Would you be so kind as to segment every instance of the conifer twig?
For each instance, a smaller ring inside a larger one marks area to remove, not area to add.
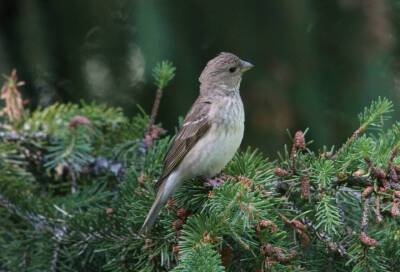
[[[378,100],[372,102],[371,106],[365,108],[363,113],[359,114],[360,126],[354,131],[352,135],[336,152],[331,158],[335,161],[341,153],[342,154],[344,150],[348,147],[367,130],[368,127],[373,126],[377,127],[381,127],[384,119],[387,118],[386,114],[391,112],[393,108],[393,105],[388,99],[379,97]]]
[[[381,200],[379,195],[377,194],[375,198],[375,208],[373,209],[375,213],[376,217],[376,221],[379,223],[383,221],[383,217],[380,210],[381,210]]]
[[[52,272],[56,272],[58,271],[57,267],[58,269],[59,252],[60,248],[59,249],[59,245],[57,242],[54,247],[53,252],[51,263],[51,270]]]
[[[18,133],[14,131],[4,131],[6,132],[0,131],[0,140],[18,142],[25,142],[31,140],[45,140],[47,137],[47,135],[42,132],[28,133]]]
[[[339,187],[343,185],[345,182],[347,185],[354,186],[359,186],[363,187],[372,185],[373,183],[370,177],[368,176],[349,176],[344,180],[342,180],[337,178],[335,181],[334,185],[335,187]]]
[[[29,217],[25,216],[26,215],[22,212],[21,212],[19,208],[18,208],[12,203],[4,196],[1,193],[0,196],[0,206],[4,207],[5,208],[12,214],[14,214],[25,219],[29,222],[32,222]]]
[[[147,130],[147,134],[149,134],[151,130],[155,123],[156,118],[158,113],[160,102],[162,97],[162,93],[163,93],[162,89],[158,88],[156,92],[156,95],[152,109],[148,126]]]
[[[326,244],[329,249],[334,252],[338,252],[342,257],[345,256],[349,257],[347,251],[344,246],[339,243],[334,241],[333,238],[324,232],[319,230],[318,229],[312,221],[307,217],[302,217],[304,218],[300,219],[302,223],[308,227],[315,235],[319,240]],[[297,208],[296,207],[294,203],[290,202],[288,202],[289,208],[297,214],[301,214],[302,212]]]
[[[366,246],[373,246],[377,245],[378,241],[368,236],[367,231],[368,233],[368,225],[369,219],[368,221],[369,211],[369,206],[370,196],[366,196],[368,197],[365,197],[363,203],[363,207],[361,219],[361,232],[359,236],[360,241]]]
[[[51,271],[58,271],[57,266],[59,255],[59,242],[65,236],[65,231],[60,231],[61,229],[54,227],[50,224],[48,219],[44,216],[39,214],[34,214],[32,213],[26,214],[13,204],[6,198],[0,194],[0,205],[6,208],[12,214],[14,214],[21,218],[22,218],[31,224],[35,230],[40,231],[48,231],[52,233],[55,240],[59,240],[55,245],[53,252],[51,264]]]
[[[58,271],[57,266],[59,258],[60,244],[66,235],[67,229],[65,225],[58,226],[54,226],[54,225],[50,223],[50,219],[40,214],[28,213],[23,212],[16,206],[7,199],[7,198],[0,194],[0,205],[7,209],[10,213],[15,215],[25,220],[30,223],[35,230],[40,231],[50,232],[53,236],[54,243],[54,247],[52,257],[50,271]]]
[[[337,151],[332,157],[332,159],[336,160],[338,156],[350,145],[362,134],[363,134],[366,128],[366,127],[361,126],[356,130],[353,133],[351,137],[347,139],[347,140]]]
[[[151,145],[153,137],[156,137],[153,132],[154,127],[156,119],[159,109],[160,103],[164,89],[167,85],[173,78],[175,75],[175,68],[171,62],[165,61],[161,61],[163,62],[157,64],[153,70],[153,75],[157,89],[156,94],[151,112],[149,123],[145,135],[146,144]],[[156,135],[159,136],[158,132]]]
[[[78,187],[76,175],[72,169],[70,169],[71,185],[71,193],[73,194],[77,192],[78,191]]]
[[[397,145],[392,149],[388,164],[388,170],[390,181],[393,182],[397,183],[399,180],[399,178],[395,167],[393,162],[398,155],[399,151],[399,146]]]
[[[10,213],[15,215],[25,220],[31,224],[34,228],[36,230],[40,230],[38,231],[45,230],[51,232],[54,234],[58,233],[58,237],[59,235],[61,233],[58,228],[57,228],[53,226],[49,222],[50,220],[46,217],[40,214],[28,213],[22,212],[19,208],[9,201],[6,197],[1,194],[0,195],[0,206],[2,206],[7,209]]]

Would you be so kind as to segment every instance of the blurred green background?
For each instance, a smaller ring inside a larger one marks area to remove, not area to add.
[[[246,110],[246,132],[243,146],[253,145],[273,157],[282,144],[288,141],[285,129],[295,130],[311,127],[310,136],[315,140],[314,148],[319,148],[323,144],[339,144],[351,134],[358,124],[356,114],[376,96],[387,96],[399,105],[400,47],[398,43],[400,32],[400,2],[395,0],[274,0],[266,1],[142,0],[84,0],[0,0],[0,73],[8,75],[13,67],[17,68],[20,78],[28,83],[22,90],[31,107],[45,106],[57,101],[98,101],[122,107],[129,116],[138,112],[137,103],[150,112],[155,90],[150,72],[157,61],[167,59],[173,61],[177,68],[177,76],[165,92],[158,119],[171,133],[177,124],[178,117],[184,115],[198,94],[198,76],[208,60],[222,51],[233,52],[257,67],[245,75],[241,90]]]

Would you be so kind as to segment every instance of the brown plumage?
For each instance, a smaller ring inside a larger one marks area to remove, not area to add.
[[[202,98],[198,98],[185,118],[183,123],[184,125],[175,137],[164,159],[163,173],[156,184],[156,187],[159,188],[164,180],[179,164],[188,152],[199,139],[207,132],[211,125],[207,117],[211,105],[211,101]]]

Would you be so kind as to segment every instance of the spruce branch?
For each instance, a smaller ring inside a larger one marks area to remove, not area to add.
[[[68,171],[71,183],[71,192],[76,193],[78,189],[77,178],[80,172],[94,160],[92,154],[91,136],[93,136],[95,132],[92,125],[91,121],[87,118],[83,116],[74,116],[69,122],[65,134],[58,139],[54,141],[48,149],[45,157],[46,163],[43,165],[48,169],[55,170],[58,176],[62,176],[65,170]]]
[[[311,150],[304,151],[304,137],[294,136],[293,145],[278,164],[265,158],[262,153],[250,150],[238,153],[224,170],[220,186],[205,187],[199,179],[184,183],[160,215],[155,232],[144,239],[134,232],[140,225],[154,197],[154,190],[150,183],[159,176],[164,155],[169,143],[168,136],[153,142],[152,148],[141,152],[143,137],[148,128],[148,120],[143,114],[130,120],[118,113],[94,106],[83,110],[81,106],[60,104],[33,112],[18,131],[10,125],[1,126],[0,130],[10,136],[14,129],[17,137],[0,140],[0,164],[14,164],[7,154],[18,155],[22,158],[16,173],[23,171],[31,172],[33,167],[28,161],[37,147],[42,158],[37,164],[40,172],[46,163],[53,162],[45,178],[33,175],[27,184],[23,177],[9,178],[15,172],[9,171],[4,182],[3,172],[0,177],[0,213],[7,215],[0,227],[0,263],[8,270],[10,266],[5,260],[15,257],[13,263],[24,261],[21,267],[32,265],[34,259],[45,270],[55,271],[62,270],[156,271],[176,269],[176,271],[251,271],[259,268],[274,271],[320,271],[324,269],[364,271],[368,269],[376,271],[394,271],[400,264],[396,258],[384,258],[384,256],[400,256],[400,250],[397,243],[398,229],[396,222],[400,213],[400,184],[395,176],[400,173],[397,145],[400,135],[396,130],[398,126],[386,131],[373,132],[359,136],[334,160]],[[82,165],[81,171],[75,171],[79,192],[72,194],[64,189],[72,182],[68,167],[63,167],[65,174],[58,180],[56,158],[62,157],[66,163]],[[46,206],[32,200],[32,209],[18,198],[22,196],[51,196],[51,201],[65,205],[66,209],[55,206],[61,217],[53,217]],[[362,226],[365,213],[365,199],[369,199],[368,210],[374,209],[376,217],[385,219],[379,224],[370,218],[369,231]],[[127,172],[118,182],[108,174],[122,172]],[[80,137],[90,149],[79,153]],[[93,158],[83,164],[79,155],[74,158],[73,153]],[[33,247],[23,247],[23,253],[13,250],[31,242]],[[32,248],[44,248],[42,253],[33,252]],[[34,138],[35,133],[43,133],[44,138]],[[22,182],[22,187],[9,185]],[[112,122],[116,116],[121,122]],[[276,192],[280,188],[284,195]],[[105,118],[102,112],[109,112]],[[379,247],[372,246],[379,241]]]
[[[21,209],[7,199],[4,195],[0,194],[0,205],[8,210],[10,214],[13,214],[31,224],[31,225],[36,231],[43,232],[49,232],[53,234],[53,238],[57,241],[61,241],[64,236],[66,232],[66,226],[64,225],[59,226],[52,223],[56,220],[54,220],[49,218],[41,214],[30,212],[26,212]]]
[[[176,69],[171,62],[167,61],[163,61],[157,64],[153,70],[153,76],[157,89],[149,121],[147,125],[147,128],[144,134],[144,138],[139,142],[140,147],[141,155],[146,155],[148,148],[153,145],[153,142],[166,132],[163,128],[155,126],[156,117],[157,117],[162,96],[164,89],[167,85],[173,78],[175,75],[175,71]],[[143,168],[142,173],[143,175]],[[143,164],[143,162],[140,163]]]
[[[389,99],[385,98],[378,97],[377,101],[372,101],[371,105],[365,108],[363,112],[359,114],[358,118],[359,117],[361,132],[365,131],[369,127],[382,128],[384,121],[388,120],[389,118],[388,114],[393,111],[393,103]]]
[[[331,197],[326,195],[325,194],[318,204],[316,208],[316,218],[317,222],[316,228],[319,229],[323,228],[324,232],[325,232],[329,235],[333,236],[338,236],[340,228],[342,224],[339,209],[334,205]]]
[[[157,64],[153,70],[153,75],[155,83],[157,87],[156,95],[154,101],[147,130],[145,134],[145,140],[147,145],[150,146],[153,140],[159,137],[161,131],[153,132],[154,127],[156,118],[158,113],[163,91],[170,81],[174,78],[176,69],[171,62],[167,61],[163,61]]]
[[[369,212],[369,208],[370,196],[367,196],[363,201],[363,206],[361,220],[361,232],[359,236],[360,241],[366,246],[370,247],[371,246],[375,246],[379,243],[376,240],[368,236],[368,232]]]
[[[7,131],[0,131],[0,140],[5,141],[11,142],[15,142],[28,143],[34,141],[42,141],[47,139],[48,137],[49,136],[42,132],[28,133],[30,132],[17,132],[14,130],[9,130]]]
[[[12,203],[7,199],[4,195],[0,194],[0,206],[7,209],[10,212],[8,213],[14,214],[22,218],[31,223],[33,224],[31,225],[37,226],[36,223],[35,224],[30,216],[28,216]]]
[[[348,258],[348,254],[346,248],[340,243],[335,241],[333,238],[323,231],[322,231],[315,225],[311,219],[306,216],[303,216],[301,220],[302,223],[307,226],[310,231],[321,241],[327,246],[327,248],[333,252],[338,252],[342,257],[347,256]],[[292,202],[287,202],[286,204],[291,211],[295,212],[298,216],[302,214],[301,210]],[[282,217],[285,222],[290,222],[286,217]]]
[[[391,182],[397,183],[399,182],[399,178],[394,163],[395,158],[398,156],[399,150],[399,144],[396,144],[395,148],[394,146],[391,152],[388,164],[388,169],[389,177]]]
[[[376,218],[376,222],[379,223],[381,223],[383,221],[383,217],[381,213],[381,197],[377,194],[375,198],[375,208],[373,209],[375,213]]]
[[[176,69],[173,65],[173,63],[169,61],[162,61],[158,63],[157,63],[154,69],[153,70],[153,76],[155,81],[155,85],[159,88],[157,89],[163,90],[172,79],[174,78]]]
[[[207,244],[201,244],[188,253],[187,255],[173,271],[174,272],[187,272],[191,271],[196,272],[206,271],[221,272],[226,271],[222,265],[220,256],[211,245]]]
[[[73,194],[77,193],[78,189],[78,185],[76,176],[74,172],[75,171],[70,171],[71,183],[71,193]]]
[[[372,178],[378,181],[378,186],[381,191],[385,191],[390,188],[396,188],[397,183],[392,182],[387,178],[388,176],[386,172],[382,169],[375,166],[374,165],[372,161],[367,157],[364,158],[364,159],[367,166],[371,174],[370,174]]]
[[[345,184],[350,187],[364,187],[373,185],[373,181],[372,181],[371,177],[367,176],[360,176],[350,175],[343,179],[338,178],[334,179],[333,187],[335,188],[339,188]]]
[[[58,270],[59,255],[60,247],[58,243],[55,243],[52,256],[51,265],[50,271],[55,272],[59,271]]]
[[[367,128],[371,127],[376,129],[378,128],[382,128],[384,121],[388,119],[388,114],[393,111],[393,105],[391,101],[386,98],[379,97],[376,101],[373,101],[369,107],[365,107],[364,111],[361,113],[359,115],[360,126],[354,131],[352,135],[337,151],[332,157],[333,159],[337,159],[357,138],[365,132]]]

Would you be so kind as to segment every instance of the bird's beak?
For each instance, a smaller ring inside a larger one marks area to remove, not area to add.
[[[241,60],[241,66],[240,71],[243,73],[249,70],[254,67],[254,65],[246,61]]]

